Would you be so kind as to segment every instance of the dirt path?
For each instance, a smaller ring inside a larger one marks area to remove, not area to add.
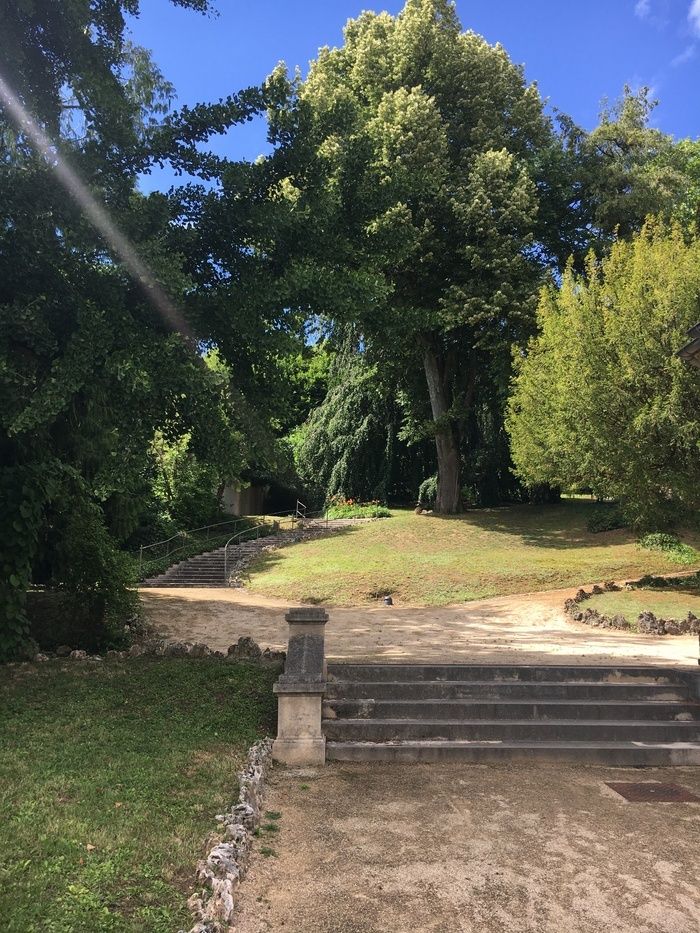
[[[562,612],[563,602],[575,592],[574,588],[476,601],[460,605],[435,608],[381,605],[355,608],[330,608],[326,635],[328,656],[336,659],[428,660],[499,663],[600,664],[697,664],[699,642],[695,636],[658,638],[597,629],[568,621]],[[249,635],[264,647],[286,647],[285,601],[252,595],[243,589],[206,589],[143,589],[140,597],[150,620],[171,639],[205,643],[215,650],[225,650],[242,635]]]
[[[376,764],[331,765],[315,773],[274,770],[266,807],[280,814],[277,833],[263,831],[242,888],[236,933],[493,933],[693,933],[700,931],[700,890],[697,883],[697,848],[700,837],[700,804],[627,803],[605,785],[606,781],[655,781],[680,783],[700,795],[699,769],[646,771],[572,767],[532,769],[511,766],[409,765],[396,766]]]

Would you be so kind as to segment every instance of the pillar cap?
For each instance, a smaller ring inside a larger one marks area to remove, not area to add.
[[[288,623],[298,622],[299,623],[326,623],[328,620],[328,615],[325,609],[321,607],[295,607],[290,609],[285,613],[285,618]]]

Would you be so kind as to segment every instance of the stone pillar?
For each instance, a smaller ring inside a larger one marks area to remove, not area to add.
[[[321,765],[325,763],[325,738],[321,730],[322,702],[326,684],[326,669],[324,643],[325,626],[328,619],[326,611],[317,607],[291,608],[285,616],[289,626],[287,658],[284,671],[273,688],[278,698],[278,735],[273,744],[273,759],[288,765]]]

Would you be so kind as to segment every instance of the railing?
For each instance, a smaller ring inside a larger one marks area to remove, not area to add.
[[[284,513],[272,513],[262,517],[258,523],[233,535],[226,543],[224,547],[224,584],[229,586],[229,556],[231,548],[239,547],[245,541],[259,539],[262,530],[271,529],[272,533],[281,529],[286,518],[288,520],[290,529],[294,527],[296,523],[300,521],[297,511]],[[265,520],[269,517],[276,518],[272,524]]]
[[[260,539],[262,530],[272,528],[272,533],[282,529],[286,521],[290,530],[294,528],[297,524],[303,526],[306,521],[313,521],[318,524],[325,520],[326,528],[328,527],[328,518],[327,509],[308,514],[306,505],[297,500],[295,512],[281,513],[270,513],[266,516],[261,517],[260,521],[252,528],[245,529],[233,535],[226,544],[224,548],[224,585],[230,586],[229,570],[230,548],[239,547],[244,541]],[[271,526],[265,518],[278,516]]]
[[[257,517],[247,516],[223,521],[184,531],[180,531],[168,538],[148,545],[142,545],[139,549],[139,578],[142,578],[144,561],[155,560],[169,558],[188,547],[195,540],[199,538],[204,546],[210,541],[225,537],[226,533],[225,528],[231,527],[227,530],[233,530],[244,523],[248,526],[244,531],[257,526],[251,525],[251,521],[255,522]],[[278,515],[289,516],[290,510],[277,513],[267,513],[268,518]],[[305,516],[306,507],[297,500],[297,511],[293,514],[298,514],[299,506],[303,506]],[[156,551],[160,547],[163,551]]]

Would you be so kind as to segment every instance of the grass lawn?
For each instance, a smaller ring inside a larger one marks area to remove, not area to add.
[[[666,573],[680,569],[661,553],[638,548],[633,535],[623,530],[591,534],[585,527],[595,503],[573,499],[549,506],[528,505],[473,511],[457,517],[415,515],[411,510],[392,510],[392,517],[349,529],[331,538],[307,542],[263,554],[250,569],[249,588],[256,593],[283,598],[291,602],[308,601],[340,606],[367,603],[388,592],[405,604],[441,605],[481,598],[577,585],[610,579],[623,579],[653,572]]]
[[[207,837],[216,827],[214,815],[237,796],[236,774],[251,743],[274,728],[274,702],[271,688],[278,671],[202,659],[134,659],[127,662],[56,662],[0,668],[0,915],[5,933],[162,933],[192,926],[186,901],[193,888],[196,861],[204,855]]]
[[[700,589],[691,589],[677,590],[672,588],[667,590],[657,589],[641,589],[629,591],[612,592],[593,597],[581,605],[581,609],[595,608],[602,614],[609,616],[620,614],[626,617],[633,624],[642,611],[651,611],[658,617],[665,619],[684,619],[690,610],[700,618]]]

